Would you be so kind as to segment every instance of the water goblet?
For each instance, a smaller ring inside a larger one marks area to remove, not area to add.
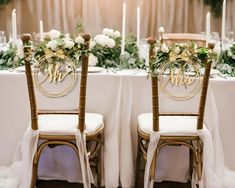
[[[0,31],[0,50],[4,49],[4,48],[6,45],[6,40],[5,31]]]
[[[234,40],[234,32],[232,31],[227,32],[227,35],[226,35],[228,43],[232,44]]]

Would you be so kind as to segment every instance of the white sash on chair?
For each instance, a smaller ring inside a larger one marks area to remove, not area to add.
[[[89,163],[88,156],[87,157],[86,140],[86,133],[85,135],[84,131],[82,135],[79,129],[75,134],[76,138],[76,143],[79,150],[79,157],[81,168],[82,173],[83,183],[84,188],[91,188],[91,183],[94,183],[94,181],[93,177]]]

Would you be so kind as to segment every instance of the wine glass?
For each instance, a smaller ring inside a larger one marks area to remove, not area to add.
[[[219,33],[217,32],[212,32],[211,36],[212,34],[212,38],[214,38],[215,42],[216,43],[220,41]]]
[[[148,64],[149,56],[148,57],[149,53],[149,45],[146,40],[147,39],[141,39],[138,47],[139,49],[139,58],[144,59],[146,64]]]
[[[4,49],[6,45],[6,40],[5,31],[0,31],[0,51]]]
[[[234,32],[232,31],[227,32],[227,35],[226,35],[228,43],[232,44],[234,40]]]

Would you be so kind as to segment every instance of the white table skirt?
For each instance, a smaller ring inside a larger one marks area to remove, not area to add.
[[[137,145],[137,135],[136,131],[137,119],[138,114],[151,111],[151,98],[150,81],[146,79],[146,74],[137,74],[128,72],[118,73],[120,74],[108,73],[104,72],[95,74],[89,74],[88,80],[87,99],[87,111],[100,113],[104,116],[105,126],[104,136],[105,142],[103,149],[104,172],[103,177],[106,187],[117,187],[120,182],[123,187],[132,187],[134,180],[135,161]],[[15,150],[22,137],[23,134],[29,124],[30,115],[28,98],[25,77],[23,73],[15,73],[1,70],[0,75],[0,137],[0,165],[7,165],[11,164]],[[235,122],[234,110],[235,102],[233,98],[235,90],[235,79],[221,80],[211,80],[211,84],[219,114],[219,123],[225,159],[225,164],[235,171],[235,149],[230,147],[235,140],[233,135],[235,128],[232,123]],[[78,162],[75,155],[67,148],[59,146],[53,150],[45,151],[40,162],[39,175],[45,179],[56,179],[54,178],[66,179],[70,181],[78,181],[81,177],[78,172],[77,165]],[[158,180],[186,181],[188,173],[188,157],[182,158],[183,154],[188,153],[187,150],[180,148],[168,148],[163,150],[159,159],[158,174]],[[215,104],[211,104],[209,99],[208,105],[216,112]],[[175,164],[173,173],[169,164]],[[63,155],[57,154],[63,151]],[[172,151],[175,155],[170,155]],[[213,115],[218,116],[215,112]]]

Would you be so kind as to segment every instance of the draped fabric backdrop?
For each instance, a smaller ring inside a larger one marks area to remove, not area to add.
[[[0,10],[0,30],[5,30],[8,36],[11,31],[11,12],[15,7],[17,13],[18,33],[28,32],[30,33],[39,32],[39,20],[43,20],[44,24],[44,31],[48,31],[52,29],[57,29],[66,32],[74,32],[78,22],[83,22],[84,30],[94,35],[100,33],[104,27],[112,28],[121,31],[122,19],[122,0],[14,0],[5,7],[6,8]],[[186,32],[199,33],[205,30],[206,12],[210,11],[210,7],[204,5],[203,0],[126,0],[127,4],[127,11],[126,32],[131,32],[136,33],[136,8],[139,4],[141,8],[141,37],[146,37],[150,35],[156,36],[157,28],[164,25],[166,32]],[[235,0],[227,0],[226,31],[235,30]],[[211,31],[221,32],[221,18],[217,19],[211,16]]]

